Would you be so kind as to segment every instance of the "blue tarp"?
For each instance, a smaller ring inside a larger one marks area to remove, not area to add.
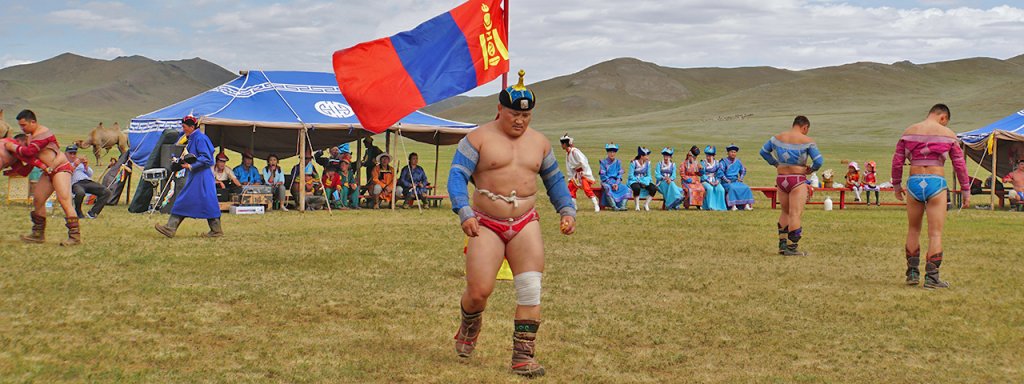
[[[296,155],[298,151],[298,131],[305,127],[311,147],[319,149],[352,141],[372,134],[362,129],[357,118],[340,92],[333,73],[284,71],[250,71],[232,81],[178,103],[131,120],[128,131],[132,159],[137,164],[145,164],[162,131],[169,128],[180,129],[180,118],[190,114],[199,118],[214,144],[239,152],[248,151],[261,158],[272,153],[284,158]],[[416,111],[403,119],[393,128],[417,140],[438,144],[451,144],[477,126],[440,118]]]
[[[972,131],[958,134],[958,136],[965,145],[965,153],[984,168],[991,172],[993,163],[991,153],[987,153],[987,147],[988,137],[995,135],[995,149],[997,169],[996,173],[998,177],[1002,177],[1013,170],[1017,161],[1024,158],[1024,109],[989,125]]]

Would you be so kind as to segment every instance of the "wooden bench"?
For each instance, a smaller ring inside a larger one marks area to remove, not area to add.
[[[813,188],[812,193],[829,192],[839,192],[839,198],[837,204],[839,209],[845,209],[847,205],[866,205],[866,202],[846,202],[846,192],[852,192],[852,189],[846,188]],[[757,191],[763,193],[771,202],[772,209],[776,209],[778,204],[777,187],[751,187],[752,191]],[[890,202],[880,204],[887,206],[902,206],[906,204],[901,202],[894,203]],[[806,203],[810,205],[821,205],[825,203],[817,200]],[[893,188],[881,188],[880,193],[888,192],[892,194]]]
[[[598,198],[599,204],[601,209],[603,210],[607,208],[604,204],[604,199],[602,198],[603,188],[600,184],[595,184],[591,186],[593,191]],[[654,197],[651,201],[663,201],[663,197]],[[662,206],[663,211],[665,209],[664,204]],[[578,190],[578,194],[580,193]]]

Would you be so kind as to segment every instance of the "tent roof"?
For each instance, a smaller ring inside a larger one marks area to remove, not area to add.
[[[967,132],[958,134],[958,137],[966,144],[970,145],[985,141],[991,133],[997,133],[997,138],[1004,140],[1024,141],[1024,109],[982,128]]]
[[[134,161],[144,163],[152,149],[146,147],[151,132],[154,138],[167,128],[180,129],[180,118],[190,114],[199,117],[213,143],[237,151],[251,151],[259,158],[273,152],[284,158],[297,154],[298,142],[296,130],[309,129],[309,139],[315,149],[352,141],[373,134],[364,130],[340,91],[334,74],[325,72],[265,71],[247,71],[232,81],[175,104],[133,119],[129,126]],[[417,133],[406,137],[434,144],[452,144],[477,126],[440,118],[417,111],[400,120],[395,126],[404,132]]]
[[[987,141],[990,136],[994,136],[996,145],[995,152],[998,157],[994,162],[997,168],[995,172],[997,176],[1001,177],[1013,170],[1015,162],[1024,155],[1024,109],[984,127],[957,135],[965,145],[965,154],[978,163],[985,169],[992,172],[993,160],[987,149]]]

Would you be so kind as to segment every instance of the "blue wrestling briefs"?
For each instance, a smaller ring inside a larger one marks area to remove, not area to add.
[[[948,185],[945,177],[937,175],[923,174],[911,175],[907,180],[907,193],[917,201],[924,203],[932,198],[948,189]]]

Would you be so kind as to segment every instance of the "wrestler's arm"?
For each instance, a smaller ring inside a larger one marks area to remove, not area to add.
[[[964,152],[962,150],[959,145],[953,145],[951,149],[951,159],[955,174],[961,186],[962,203],[962,207],[967,207],[970,194],[970,181],[966,164]]]
[[[898,200],[903,201],[903,193],[901,184],[903,175],[903,169],[905,162],[905,158],[906,144],[901,138],[897,143],[891,164],[891,179],[896,197]]]
[[[810,168],[808,173],[812,173],[817,171],[823,166],[824,162],[823,156],[818,148],[815,143],[812,142],[807,149],[807,153],[812,160],[812,165]]]
[[[459,217],[461,223],[465,223],[468,219],[475,218],[475,214],[470,206],[470,202],[468,190],[468,184],[477,166],[479,159],[479,152],[470,142],[467,136],[458,143],[457,149],[451,164],[447,185],[447,191],[452,205],[452,209]]]
[[[778,166],[778,162],[772,154],[773,146],[770,139],[761,147],[759,154],[769,165],[774,166]]]
[[[559,171],[557,161],[552,151],[549,149],[542,162],[540,171],[540,175],[547,191],[550,201],[560,215],[564,217],[567,216],[576,217],[576,212],[575,203],[570,194],[568,188],[564,175]]]
[[[570,195],[566,181],[564,177],[559,170],[557,162],[549,145],[549,147],[540,167],[540,175],[552,204],[561,216],[560,225],[560,231],[566,235],[572,235],[575,231],[575,222],[576,212],[575,201]]]

